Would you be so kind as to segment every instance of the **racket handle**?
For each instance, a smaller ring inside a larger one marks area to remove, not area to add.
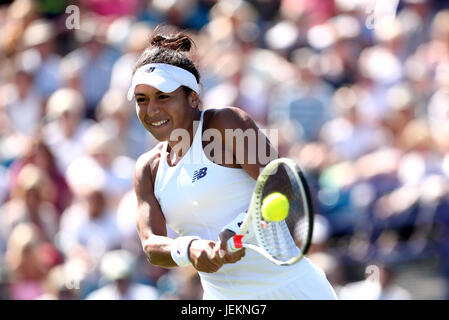
[[[235,252],[243,248],[242,239],[243,235],[235,235],[227,241],[227,251],[230,252]]]

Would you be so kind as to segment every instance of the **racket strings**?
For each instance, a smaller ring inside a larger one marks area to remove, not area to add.
[[[289,231],[287,225],[283,220],[279,222],[272,222],[269,226],[269,230],[266,235],[268,244],[266,250],[272,255],[278,259],[278,260],[285,261],[293,257],[297,256],[300,252],[296,245],[294,240]]]
[[[299,255],[302,247],[306,239],[307,233],[307,225],[302,225],[301,222],[307,221],[303,208],[303,201],[299,187],[299,183],[292,172],[290,168],[284,165],[280,165],[277,169],[275,173],[269,176],[262,192],[262,198],[273,192],[279,192],[285,195],[289,201],[289,211],[286,219],[278,222],[268,222],[266,227],[260,229],[262,234],[263,242],[266,250],[275,258],[282,261],[286,261]]]

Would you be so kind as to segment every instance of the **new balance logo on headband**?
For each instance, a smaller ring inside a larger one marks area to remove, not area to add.
[[[144,70],[148,73],[150,73],[154,71],[155,69],[156,68],[151,66],[146,70]]]
[[[195,170],[193,176],[192,183],[206,176],[207,172],[207,167],[205,167],[198,170]]]

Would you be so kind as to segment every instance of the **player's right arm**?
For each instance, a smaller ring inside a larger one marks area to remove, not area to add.
[[[136,223],[143,250],[149,262],[154,265],[169,268],[178,266],[173,260],[171,256],[171,251],[174,240],[167,236],[166,221],[159,204],[154,194],[154,181],[153,177],[157,171],[156,167],[158,160],[153,150],[139,157],[136,163],[134,182],[135,191],[137,199],[137,219]],[[211,273],[216,271],[224,264],[214,250],[215,242],[206,240],[195,240],[190,245],[189,256],[193,266],[199,271]]]

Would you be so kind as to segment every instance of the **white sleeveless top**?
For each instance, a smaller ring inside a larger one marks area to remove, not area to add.
[[[159,203],[166,220],[167,225],[182,236],[198,236],[204,239],[216,241],[223,226],[235,219],[239,213],[247,210],[256,181],[242,168],[229,168],[218,165],[209,160],[203,151],[202,140],[203,111],[190,148],[181,160],[173,167],[169,166],[166,159],[168,142],[164,142],[154,187],[154,193]],[[252,250],[247,249],[245,257],[236,263],[223,265],[216,273],[207,273],[199,272],[205,296],[211,299],[254,299],[263,292],[273,290],[295,278],[305,275],[308,269],[313,268],[308,260],[304,259],[292,266],[278,266]]]

